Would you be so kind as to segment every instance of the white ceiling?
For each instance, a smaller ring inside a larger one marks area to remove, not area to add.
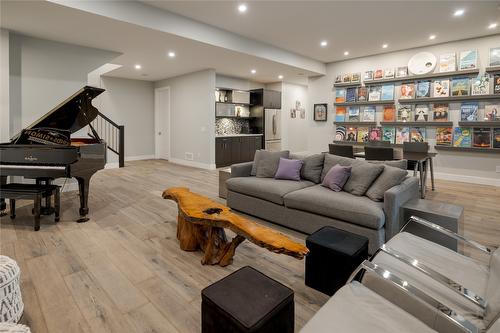
[[[324,62],[331,62],[351,58],[423,46],[500,33],[500,16],[499,1],[424,1],[420,0],[388,1],[270,1],[243,0],[239,1],[170,1],[146,0],[143,2],[208,24]],[[245,3],[249,10],[244,14],[239,14],[237,8],[240,3]],[[460,8],[465,9],[465,14],[460,17],[453,17],[453,12]],[[486,29],[490,22],[499,22],[499,27],[492,30]],[[325,49],[319,46],[320,40],[327,40],[330,44]],[[432,41],[428,39],[430,34],[436,34],[437,38]],[[388,49],[382,49],[383,42],[389,44]],[[343,54],[346,50],[350,52],[348,58]]]

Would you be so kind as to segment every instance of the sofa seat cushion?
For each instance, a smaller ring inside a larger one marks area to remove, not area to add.
[[[385,333],[416,332],[421,333],[436,332],[423,323],[389,301],[359,283],[355,281],[343,287],[332,297],[328,301],[312,318],[303,328],[299,333],[320,333],[343,332],[358,332]]]
[[[285,180],[280,180],[272,178],[244,177],[239,177],[235,178],[231,178],[226,181],[227,190],[266,200],[278,204],[283,205],[284,203],[283,197],[288,193],[308,187],[313,186],[312,182],[303,180],[299,181]]]
[[[325,216],[359,225],[376,230],[380,229],[385,223],[385,215],[383,209],[383,203],[373,201],[366,197],[356,196],[343,191],[339,192],[335,192],[320,185],[317,185],[289,193],[284,198],[286,207],[309,212],[316,214]]]

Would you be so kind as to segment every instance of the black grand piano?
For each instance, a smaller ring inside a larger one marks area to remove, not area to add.
[[[105,90],[100,88],[85,86],[11,139],[9,143],[0,143],[0,184],[5,184],[8,176],[21,176],[47,182],[57,178],[76,178],[79,186],[80,205],[78,222],[84,222],[89,211],[88,204],[89,182],[94,173],[104,168],[106,161],[106,146],[90,123],[97,117],[98,111],[92,104],[92,100]],[[70,135],[89,125],[93,137],[85,138],[71,138]],[[5,210],[6,205],[3,199],[0,203],[0,210]]]

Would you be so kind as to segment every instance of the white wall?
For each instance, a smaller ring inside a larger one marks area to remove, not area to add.
[[[226,88],[240,90],[248,90],[255,89],[264,88],[264,84],[258,82],[250,81],[249,80],[216,74],[216,87],[222,88]]]
[[[337,74],[359,72],[380,68],[406,66],[410,58],[418,52],[427,51],[437,55],[448,52],[458,52],[462,50],[475,49],[479,51],[480,66],[483,71],[487,65],[489,48],[500,46],[500,35],[467,40],[408,50],[401,51],[380,55],[365,57],[333,63],[327,65],[327,75],[309,80],[309,90],[308,94],[310,105],[317,103],[328,103],[328,122],[314,122],[310,116],[302,129],[308,136],[308,151],[323,151],[327,149],[327,145],[334,139],[334,129],[333,122],[335,115],[335,110],[333,106],[334,96],[333,83]],[[435,170],[438,177],[456,180],[490,184],[494,183],[500,186],[500,173],[495,172],[496,167],[500,165],[500,158],[495,154],[464,153],[440,151],[435,161]],[[451,120],[458,120],[458,111],[461,106],[457,103],[450,103]],[[428,129],[428,135],[431,139],[429,143],[433,143],[434,130]],[[480,108],[484,108],[484,103],[480,103]],[[376,111],[381,112],[380,106]]]
[[[282,149],[287,149],[295,152],[308,150],[308,136],[305,130],[307,127],[308,122],[311,117],[309,104],[308,89],[306,86],[283,82],[281,92],[282,90]],[[296,109],[296,101],[300,101],[302,106],[301,107],[305,109],[305,119],[300,118],[300,115],[297,111],[296,118],[291,118],[290,113],[291,109]]]
[[[155,88],[166,87],[170,87],[170,108],[171,112],[170,119],[170,138],[171,154],[170,161],[177,163],[210,169],[215,168],[215,95],[216,79],[215,70],[211,69],[200,71],[164,80],[155,83]],[[193,153],[193,160],[187,159],[186,153]]]
[[[132,160],[154,158],[154,83],[146,81],[107,77],[101,77],[99,87],[105,89],[105,92],[95,99],[94,106],[98,108],[102,113],[119,125],[125,125],[125,160]],[[108,163],[113,163],[118,161],[117,155],[108,150]]]
[[[11,124],[10,135],[14,135],[46,113],[63,100],[87,84],[87,74],[117,56],[117,53],[108,51],[67,44],[10,33],[10,120]]]
[[[9,110],[9,72],[10,74],[9,65],[9,31],[0,28],[0,121],[0,142],[6,142],[10,139],[9,132],[10,121]]]

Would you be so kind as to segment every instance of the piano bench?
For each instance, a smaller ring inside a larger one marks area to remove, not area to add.
[[[34,230],[37,231],[40,229],[40,225],[41,203],[42,199],[54,195],[55,222],[58,222],[60,218],[60,187],[56,185],[23,184],[17,183],[8,183],[10,184],[5,184],[0,187],[0,199],[9,199],[10,205],[10,216],[13,220],[15,217],[15,201],[19,199],[34,200]]]

